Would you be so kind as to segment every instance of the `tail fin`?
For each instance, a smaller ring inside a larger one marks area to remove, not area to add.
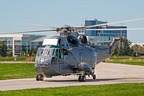
[[[120,38],[115,38],[110,45],[109,50],[110,54],[112,55],[116,47],[120,42]]]
[[[119,43],[120,42],[120,38],[115,38],[112,42],[109,47],[105,48],[95,48],[97,53],[97,63],[99,63],[106,60],[107,58],[111,57],[111,56],[113,53],[116,47]]]

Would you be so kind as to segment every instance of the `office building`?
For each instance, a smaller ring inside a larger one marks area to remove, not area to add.
[[[31,42],[34,40],[42,37],[45,35],[39,35],[25,34],[0,34],[0,41],[4,41],[7,46],[7,50],[8,54],[12,54],[13,56],[17,56],[23,54],[28,54],[29,52],[29,50],[39,48],[37,47],[41,46],[41,43],[43,42]]]
[[[105,44],[109,42],[112,42],[113,39],[117,37],[126,38],[127,38],[127,30],[104,30],[107,29],[119,29],[123,28],[121,29],[125,28],[125,29],[128,27],[124,26],[111,26],[107,25],[107,22],[96,20],[98,19],[93,19],[95,20],[85,20],[85,26],[100,25],[102,26],[94,26],[90,28],[88,28],[86,29],[84,34],[87,36],[90,42],[91,43],[95,45],[101,45]],[[95,29],[105,29],[103,30],[93,30]]]

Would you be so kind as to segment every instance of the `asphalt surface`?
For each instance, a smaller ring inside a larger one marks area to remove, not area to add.
[[[86,82],[80,82],[78,81],[78,77],[73,75],[67,76],[55,76],[51,78],[45,78],[44,81],[36,81],[35,78],[23,79],[4,80],[0,80],[0,91],[13,90],[29,89],[32,88],[40,88],[57,87],[70,86],[87,85],[92,85],[109,84],[126,83],[144,83],[144,66],[137,66],[129,65],[117,64],[105,63],[101,63],[97,65],[96,66],[96,71],[97,79],[95,80],[92,79],[92,77],[85,77],[87,78]]]

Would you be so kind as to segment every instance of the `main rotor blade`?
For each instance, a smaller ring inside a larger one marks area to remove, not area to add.
[[[46,36],[32,41],[33,42],[43,42],[45,40],[43,39],[48,39],[54,36],[58,36],[58,33],[52,33],[54,34],[50,34]]]
[[[1,34],[16,34],[27,33],[31,33],[38,32],[36,33],[40,32],[44,32],[53,31],[58,31],[56,30],[33,30],[35,31],[30,31],[18,32],[14,32],[4,33],[0,33]]]
[[[85,29],[88,30],[144,30],[144,28],[121,28],[113,29],[115,28],[111,29]]]
[[[43,27],[52,28],[56,29],[57,27],[48,26],[43,24],[28,24],[26,25],[34,26]]]
[[[118,21],[109,23],[97,24],[98,25],[85,26],[85,28],[97,27],[98,26],[110,25],[122,23],[130,22],[135,21],[144,20],[144,18],[135,18],[137,19],[132,19],[128,20]]]

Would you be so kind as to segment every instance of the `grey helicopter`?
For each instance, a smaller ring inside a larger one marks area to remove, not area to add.
[[[36,77],[36,81],[42,81],[44,80],[44,76],[48,78],[50,78],[53,76],[57,76],[61,75],[66,76],[71,75],[73,74],[78,76],[78,81],[83,82],[87,81],[86,80],[86,76],[90,76],[93,78],[91,79],[96,79],[95,69],[97,64],[103,61],[104,61],[111,56],[114,51],[114,50],[120,41],[121,38],[114,38],[114,40],[106,47],[100,47],[94,46],[90,44],[89,43],[86,36],[84,34],[82,35],[78,34],[76,30],[86,29],[91,30],[143,30],[143,28],[131,28],[107,29],[103,29],[103,27],[98,27],[100,26],[104,26],[108,25],[104,23],[105,24],[100,24],[89,26],[83,26],[75,27],[67,26],[58,28],[54,27],[56,28],[53,30],[39,30],[43,32],[48,31],[55,31],[61,34],[59,35],[61,36],[55,36],[44,40],[43,42],[43,46],[39,47],[36,55],[35,64],[35,69],[37,73]],[[134,19],[128,20],[115,22],[109,23],[107,24],[116,24],[120,23],[129,22],[133,21],[144,20],[144,18],[136,18],[138,19]],[[91,29],[92,27],[96,27],[96,29]],[[37,32],[39,31],[35,31],[33,32]]]
[[[119,39],[120,38],[115,38],[115,39],[108,48],[95,48],[88,44],[88,41],[86,36],[85,35],[81,35],[77,36],[78,33],[74,30],[85,28],[83,27],[73,27],[68,26],[64,27],[58,28],[55,30],[50,30],[52,31],[56,31],[60,33],[60,36],[55,36],[51,38],[43,40],[43,46],[39,47],[36,55],[35,64],[35,68],[37,73],[36,80],[39,81],[43,81],[45,75],[47,78],[51,78],[53,76],[63,75],[64,76],[72,75],[73,74],[78,75],[78,81],[85,82],[86,80],[86,76],[92,76],[93,79],[96,79],[95,68],[96,64],[97,64],[102,61],[103,61],[109,57],[110,57],[114,49],[118,43]]]

